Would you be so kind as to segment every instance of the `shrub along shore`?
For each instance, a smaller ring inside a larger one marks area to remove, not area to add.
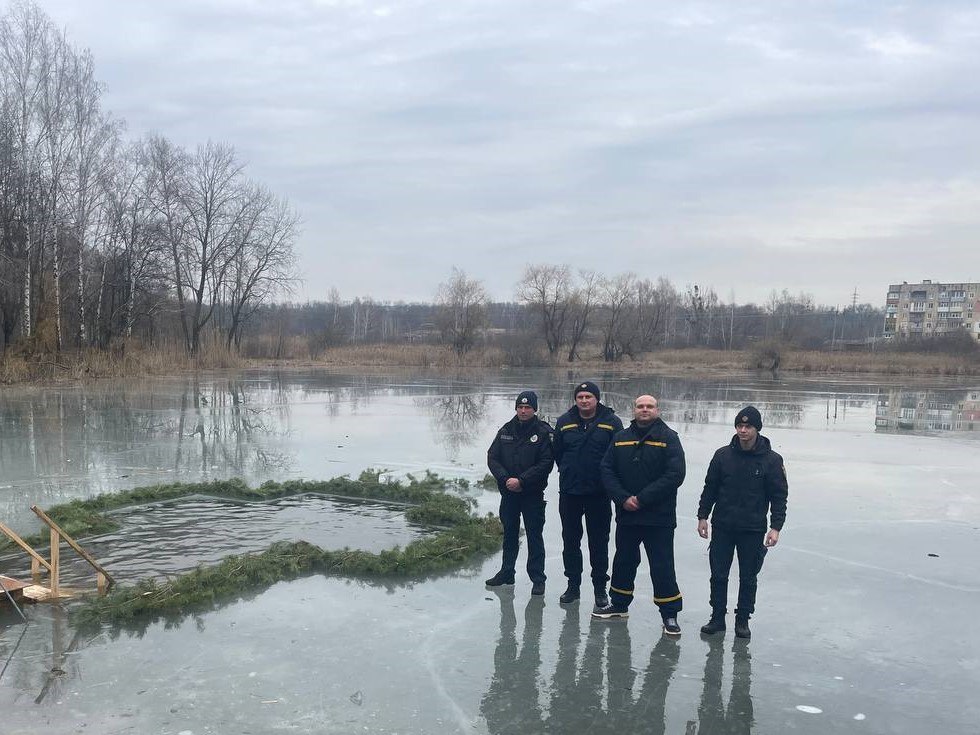
[[[467,562],[499,550],[502,534],[499,519],[491,515],[480,517],[474,513],[472,500],[446,491],[461,481],[449,481],[428,471],[422,479],[410,476],[407,480],[383,479],[380,470],[366,470],[356,479],[344,477],[323,481],[268,482],[254,489],[238,479],[200,483],[156,485],[74,501],[48,509],[47,514],[75,539],[115,530],[120,524],[105,512],[124,507],[200,495],[247,501],[265,501],[308,493],[407,504],[406,516],[410,521],[433,527],[433,533],[403,546],[375,553],[355,549],[325,550],[306,542],[277,542],[263,552],[229,556],[214,566],[204,566],[165,581],[147,580],[136,585],[116,587],[106,597],[84,601],[72,613],[79,624],[146,622],[161,616],[172,617],[205,610],[217,604],[268,588],[276,582],[316,573],[384,580],[406,580],[458,568]],[[35,546],[45,543],[42,537],[26,539]]]

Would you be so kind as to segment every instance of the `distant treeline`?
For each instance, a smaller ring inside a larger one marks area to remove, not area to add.
[[[325,350],[342,345],[417,342],[446,345],[460,354],[488,344],[502,347],[517,358],[523,353],[561,362],[584,358],[616,362],[662,348],[691,347],[741,349],[767,341],[807,349],[869,349],[881,334],[884,311],[865,303],[843,309],[817,306],[807,294],[772,293],[764,305],[724,303],[712,289],[693,285],[679,291],[663,276],[654,282],[631,273],[608,276],[594,272],[573,273],[567,266],[527,265],[511,302],[490,302],[482,285],[456,269],[439,289],[433,303],[395,303],[365,297],[343,302],[335,292],[330,301],[262,306],[255,314],[252,338],[245,341],[245,354],[256,357],[276,357],[286,343],[302,340],[313,360]]]

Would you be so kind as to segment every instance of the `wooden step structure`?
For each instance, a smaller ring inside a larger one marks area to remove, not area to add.
[[[4,588],[10,593],[15,602],[19,600],[39,602],[53,601],[75,595],[77,591],[67,589],[60,585],[60,548],[62,540],[85,560],[96,572],[98,594],[102,595],[114,584],[114,580],[102,566],[53,520],[42,510],[35,505],[30,508],[50,530],[50,558],[46,559],[22,539],[17,533],[0,521],[0,531],[10,539],[31,557],[32,583],[24,582],[4,576],[0,578]],[[41,585],[42,569],[48,573],[48,586]],[[0,605],[7,601],[7,596],[0,591]]]

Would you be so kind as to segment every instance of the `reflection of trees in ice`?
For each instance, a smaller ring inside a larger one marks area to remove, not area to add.
[[[449,461],[456,461],[462,448],[472,446],[481,433],[486,415],[488,396],[484,394],[472,394],[451,393],[441,396],[420,398],[416,399],[416,405],[430,415],[433,434],[437,442],[444,447]]]
[[[33,479],[96,473],[105,476],[124,476],[146,469],[153,471],[172,466],[177,472],[191,467],[188,439],[195,438],[201,453],[194,452],[193,464],[209,470],[216,465],[230,473],[261,472],[283,469],[289,462],[288,455],[265,445],[268,438],[288,435],[290,389],[280,379],[256,381],[233,379],[218,381],[189,380],[178,385],[158,381],[149,390],[145,382],[133,381],[108,389],[103,385],[21,391],[14,400],[0,400],[0,473],[8,479]],[[173,436],[177,445],[158,440]]]
[[[288,453],[265,446],[264,441],[270,437],[288,435],[289,395],[279,380],[262,392],[243,380],[232,379],[201,386],[197,381],[182,394],[179,412],[173,420],[172,429],[178,441],[174,463],[175,469],[180,469],[187,446],[187,439],[196,437],[200,470],[206,474],[215,466],[238,474],[266,474],[274,470],[280,472],[288,471],[291,457]]]
[[[765,424],[771,426],[796,426],[802,423],[805,409],[805,397],[791,392],[770,390],[765,386],[755,389],[730,380],[716,378],[698,379],[652,376],[619,378],[603,394],[603,402],[614,407],[626,423],[632,418],[632,403],[636,396],[650,394],[658,398],[662,419],[680,432],[700,431],[709,425],[732,423],[736,412],[747,404],[755,404],[763,414]]]

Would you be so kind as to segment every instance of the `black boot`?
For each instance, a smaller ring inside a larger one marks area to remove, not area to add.
[[[485,580],[485,585],[489,587],[495,587],[505,585],[515,585],[515,576],[513,572],[508,573],[503,571],[500,571],[489,579]]]
[[[568,604],[580,599],[580,585],[570,581],[564,593],[560,596],[559,600],[561,604]]]
[[[713,612],[708,622],[700,628],[701,634],[712,635],[726,630],[725,611],[720,612]]]
[[[749,626],[749,614],[744,614],[736,613],[735,624],[735,634],[736,638],[751,639],[751,632]]]
[[[606,589],[605,583],[601,584],[594,584],[595,604],[596,609],[608,606],[609,604],[609,598]]]

